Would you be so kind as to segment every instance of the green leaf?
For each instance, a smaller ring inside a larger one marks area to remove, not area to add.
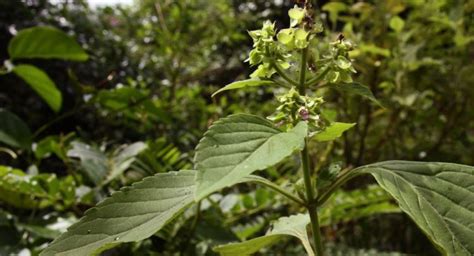
[[[216,190],[235,184],[242,178],[257,170],[261,170],[276,164],[297,150],[302,150],[304,144],[304,140],[307,135],[307,123],[301,122],[291,130],[287,132],[283,132],[279,130],[269,121],[260,117],[246,114],[237,114],[218,120],[206,133],[196,148],[195,163],[197,171],[198,169],[196,200],[199,200]]]
[[[121,243],[142,240],[154,234],[191,204],[194,198],[195,180],[196,171],[185,170],[178,172],[161,173],[138,182],[129,187],[125,187],[86,212],[84,217],[77,223],[70,227],[68,231],[52,242],[40,255],[89,255],[106,246]]]
[[[4,143],[13,147],[28,149],[31,144],[31,139],[32,135],[30,130],[26,123],[23,122],[19,117],[12,113],[4,109],[0,109],[0,121],[1,119],[0,128],[0,142]]]
[[[27,175],[22,170],[16,169],[6,166],[0,166],[0,200],[18,208],[33,209],[40,209],[50,206],[59,201],[66,201],[67,198],[63,195],[59,185],[65,180],[58,180],[54,174],[49,174]],[[74,189],[73,184],[69,189]]]
[[[404,20],[402,19],[398,16],[395,16],[391,18],[389,24],[390,28],[391,28],[398,33],[402,31],[405,24]]]
[[[247,79],[249,80],[244,80],[231,83],[220,89],[212,94],[212,97],[224,91],[231,90],[233,90],[248,87],[255,87],[260,86],[271,85],[276,84],[272,81],[264,80],[251,79]]]
[[[474,167],[470,166],[448,163],[434,163],[403,161],[388,161],[368,165],[357,168],[353,172],[369,173],[373,175],[379,184],[397,200],[402,210],[409,215],[438,248],[446,255],[452,255],[463,256],[474,255],[474,205],[471,201],[474,197]]]
[[[357,124],[355,123],[348,123],[334,122],[329,125],[326,129],[319,133],[315,135],[315,139],[318,141],[330,141],[334,140],[339,137],[347,130],[351,128]]]
[[[57,89],[55,84],[49,77],[46,73],[32,65],[19,65],[14,67],[13,72],[20,77],[32,87],[46,102],[50,107],[50,108],[56,112],[60,110],[62,102],[61,92]]]
[[[45,59],[56,58],[65,60],[80,61],[84,61],[88,59],[88,56],[77,42],[72,38],[62,31],[52,27],[35,27],[22,30],[11,40],[8,46],[8,52],[11,59],[32,58],[47,58]]]
[[[288,236],[293,236],[300,239],[309,256],[314,256],[315,254],[312,249],[308,238],[306,228],[310,222],[309,215],[299,214],[288,217],[283,217],[279,219],[273,224],[273,228],[264,236],[252,239],[247,241],[225,245],[222,245],[214,248],[214,250],[224,256],[238,256],[249,255],[257,252],[262,248],[271,245]]]
[[[370,100],[381,107],[383,107],[383,106],[375,97],[372,92],[367,86],[357,83],[346,83],[342,84],[334,84],[329,87],[334,88],[340,91],[347,92],[349,93],[358,95]]]

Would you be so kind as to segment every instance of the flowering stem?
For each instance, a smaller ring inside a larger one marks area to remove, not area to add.
[[[307,205],[306,206],[310,216],[313,239],[315,250],[318,256],[323,256],[323,251],[321,239],[320,229],[318,216],[317,209],[317,202],[315,197],[315,193],[310,171],[309,162],[309,156],[308,152],[307,141],[305,141],[305,145],[303,150],[301,153],[301,157],[304,180],[305,185]],[[305,82],[306,74],[307,56],[308,52],[307,48],[302,50],[300,72],[300,77],[298,90],[301,95],[305,95],[306,91],[306,87]]]

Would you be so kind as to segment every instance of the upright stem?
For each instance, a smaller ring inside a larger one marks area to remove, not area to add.
[[[323,256],[323,249],[321,239],[320,229],[318,216],[317,209],[317,200],[316,202],[314,187],[312,182],[309,164],[309,156],[308,152],[307,141],[305,141],[305,145],[303,150],[301,153],[302,166],[304,178],[307,201],[306,207],[309,213],[310,218],[314,244],[318,256]],[[305,83],[306,73],[307,56],[308,52],[307,48],[302,50],[299,86],[298,90],[301,95],[305,95],[306,93]]]

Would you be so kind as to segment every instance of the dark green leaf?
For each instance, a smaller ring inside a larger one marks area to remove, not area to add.
[[[402,210],[409,215],[431,240],[444,254],[449,255],[463,256],[474,255],[474,208],[473,200],[474,196],[474,167],[463,165],[447,163],[435,163],[400,161],[387,161],[360,167],[352,171],[372,174],[380,185],[397,200]]]
[[[56,112],[60,110],[62,102],[62,98],[61,93],[56,87],[56,86],[46,73],[32,65],[19,65],[14,67],[13,72],[20,77],[30,85],[46,102],[50,107],[52,109]]]
[[[0,121],[1,119],[0,128],[0,142],[4,143],[11,146],[26,149],[30,148],[31,143],[31,136],[32,138],[31,132],[27,124],[22,121],[19,117],[12,113],[4,109],[0,109]]]
[[[248,87],[254,87],[267,85],[271,85],[276,84],[272,81],[265,80],[249,79],[247,80],[239,81],[231,83],[220,89],[212,94],[212,97],[224,91],[229,90],[233,90]]]
[[[8,51],[11,59],[32,58],[47,58],[45,59],[54,58],[76,61],[84,61],[88,59],[88,56],[77,42],[72,38],[62,31],[52,27],[34,27],[22,30],[9,42]]]
[[[307,123],[301,122],[291,130],[287,132],[281,132],[269,121],[260,117],[246,114],[237,114],[219,120],[206,132],[196,149],[195,162],[198,171],[197,182],[197,200],[201,199],[214,191],[234,184],[246,176],[257,170],[261,170],[276,164],[297,150],[301,150],[304,145],[304,140],[307,135]]]
[[[154,234],[191,204],[194,198],[195,182],[196,171],[185,171],[164,173],[149,177],[128,187],[123,188],[91,209],[86,212],[84,217],[77,223],[70,227],[67,232],[51,243],[40,255],[89,255],[105,246],[121,243],[142,240]]]

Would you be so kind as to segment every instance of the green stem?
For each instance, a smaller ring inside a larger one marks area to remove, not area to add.
[[[357,169],[345,169],[347,170],[343,170],[336,180],[322,193],[317,197],[317,205],[320,206],[325,203],[325,202],[339,187],[355,177],[363,174],[362,172],[358,172]]]
[[[299,84],[288,76],[276,62],[272,60],[271,62],[271,66],[277,71],[278,75],[282,76],[281,77],[292,85],[294,85],[298,86]]]
[[[312,181],[309,164],[308,144],[305,140],[305,145],[303,150],[301,153],[301,157],[304,180],[306,193],[306,199],[307,203],[306,207],[309,213],[311,224],[314,245],[318,256],[323,256],[323,249],[321,239],[320,229],[318,216],[317,209],[317,200],[316,202],[314,187]],[[306,88],[305,84],[306,74],[307,56],[308,52],[307,48],[302,50],[300,73],[299,85],[298,90],[301,95],[306,95]]]
[[[254,182],[267,187],[277,192],[291,200],[296,203],[300,205],[305,205],[306,203],[299,198],[283,188],[272,182],[262,177],[254,175],[249,175],[250,179],[249,178],[248,182]]]

